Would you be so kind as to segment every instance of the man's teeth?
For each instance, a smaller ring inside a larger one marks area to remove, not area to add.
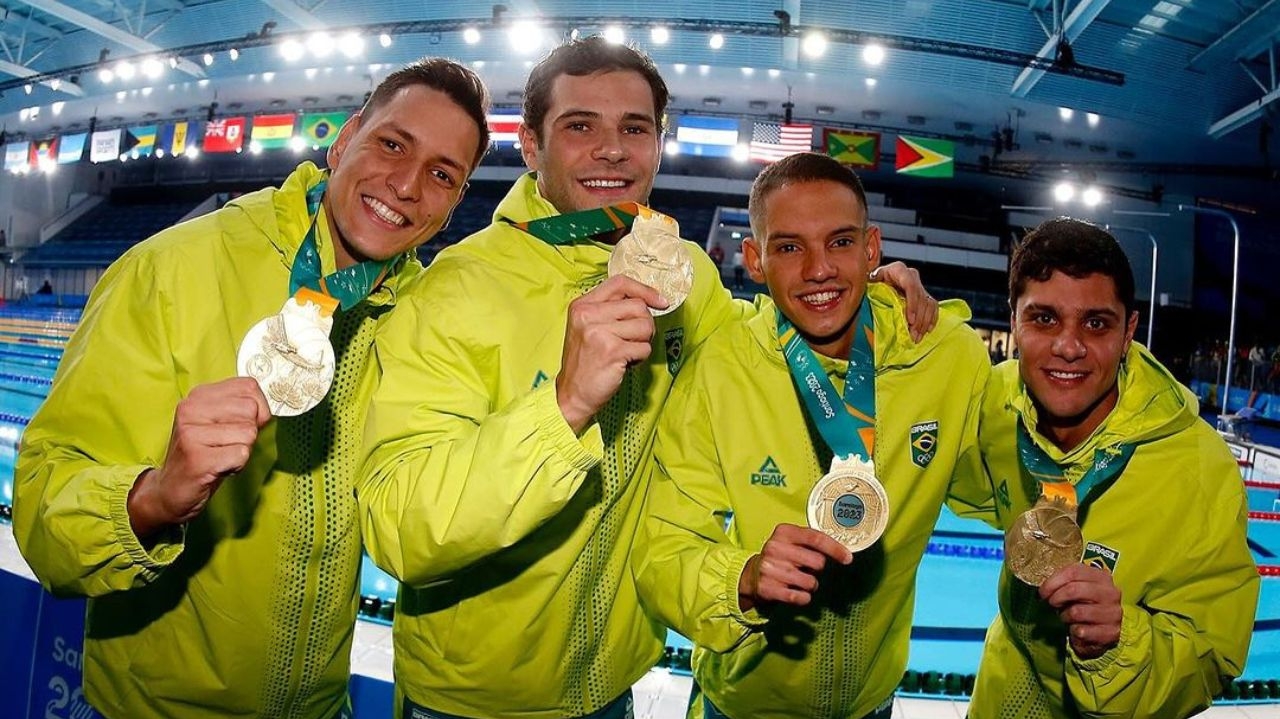
[[[828,291],[803,296],[802,300],[808,304],[815,305],[825,304],[834,300],[840,295],[835,291]]]
[[[1056,379],[1067,380],[1072,380],[1079,379],[1085,376],[1085,373],[1080,372],[1049,371],[1050,376]]]
[[[379,217],[385,221],[394,225],[401,226],[405,224],[406,218],[383,203],[373,198],[365,198],[365,202],[375,213]]]
[[[590,188],[611,189],[623,188],[627,183],[623,180],[584,180],[583,184]]]

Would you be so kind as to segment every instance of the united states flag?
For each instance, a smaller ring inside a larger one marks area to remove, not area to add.
[[[755,123],[749,153],[749,159],[760,162],[771,163],[798,152],[806,152],[812,150],[812,126],[795,124]]]

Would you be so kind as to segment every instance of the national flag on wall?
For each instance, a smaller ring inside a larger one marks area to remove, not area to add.
[[[285,114],[262,115],[254,117],[250,139],[260,147],[264,149],[279,149],[288,147],[293,136],[293,130],[296,116],[291,113]]]
[[[738,144],[739,124],[738,119],[687,115],[679,117],[676,129],[676,140],[680,153],[696,156],[723,157],[731,157]]]
[[[206,123],[203,147],[204,152],[213,153],[220,153],[239,152],[243,149],[245,117],[239,116],[210,121]]]
[[[122,130],[118,129],[97,131],[92,134],[90,150],[90,160],[94,163],[98,163],[119,160],[120,153]]]
[[[768,163],[773,162],[795,153],[811,151],[812,147],[812,126],[793,124],[755,123],[749,153],[750,160]]]
[[[5,145],[4,164],[4,170],[14,172],[22,172],[30,168],[28,155],[30,144],[29,142],[15,142]]]
[[[339,131],[349,116],[347,112],[334,112],[332,113],[312,113],[303,115],[300,128],[300,136],[315,149],[330,147],[336,140]]]
[[[157,155],[161,152],[174,156],[180,156],[186,152],[186,142],[189,123],[185,121],[168,124],[161,127],[158,134],[156,144]]]
[[[29,157],[29,164],[32,169],[49,169],[57,164],[59,138],[53,137],[32,142]]]
[[[898,173],[924,177],[943,178],[950,178],[954,176],[954,145],[952,141],[912,137],[899,135],[896,144],[896,159],[895,166]]]
[[[856,168],[876,169],[879,163],[880,133],[833,129],[827,128],[824,132],[824,145],[827,154],[840,163]]]
[[[518,129],[523,117],[518,114],[489,114],[486,118],[492,145],[513,145],[519,142]]]
[[[83,158],[85,145],[88,135],[87,133],[78,133],[71,135],[65,135],[60,138],[57,159],[57,164],[69,164],[78,162]]]
[[[129,138],[127,142],[127,152],[132,158],[146,157],[152,155],[156,146],[156,125],[151,125],[128,128]]]

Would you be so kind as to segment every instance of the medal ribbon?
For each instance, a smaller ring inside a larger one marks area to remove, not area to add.
[[[380,262],[365,261],[327,275],[322,275],[322,266],[316,239],[316,230],[319,209],[327,184],[327,173],[325,179],[307,191],[306,202],[310,225],[292,265],[290,276],[290,295],[298,298],[301,303],[307,298],[327,308],[330,313],[335,302],[344,310],[349,309],[359,303],[379,284],[399,257]],[[314,295],[299,292],[305,289],[330,299],[317,301]]]
[[[864,294],[855,319],[854,337],[850,349],[844,393],[838,407],[831,404],[837,395],[834,385],[822,368],[812,350],[789,320],[779,310],[777,314],[777,332],[794,383],[809,416],[815,423],[824,441],[837,457],[847,457],[857,454],[870,461],[874,450],[875,426],[874,327],[869,300]]]
[[[603,233],[630,228],[637,216],[648,217],[659,214],[649,208],[634,202],[620,204],[521,222],[504,220],[509,224],[538,238],[550,245],[565,245]]]
[[[1081,477],[1074,485],[1067,480],[1064,469],[1051,459],[1046,452],[1033,441],[1022,419],[1018,420],[1018,454],[1020,463],[1040,484],[1042,498],[1047,500],[1060,499],[1071,509],[1076,509],[1097,498],[1115,481],[1126,466],[1135,449],[1134,444],[1121,444],[1096,449],[1091,464]]]

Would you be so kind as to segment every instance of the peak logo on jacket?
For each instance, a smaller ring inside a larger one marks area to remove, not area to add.
[[[769,455],[763,463],[757,472],[751,474],[751,485],[767,486],[786,487],[785,476],[773,458]]]

